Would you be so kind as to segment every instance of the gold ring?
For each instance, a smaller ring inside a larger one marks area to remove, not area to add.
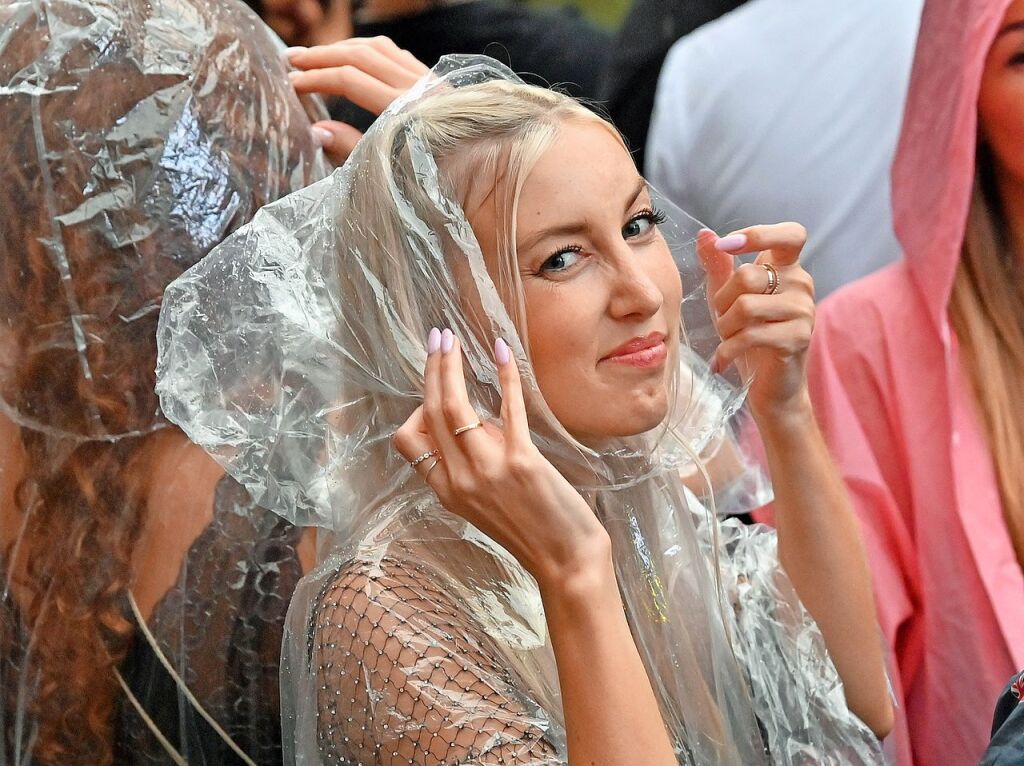
[[[478,420],[474,423],[460,427],[454,430],[453,435],[458,436],[463,433],[474,429],[483,426],[482,422]]]
[[[443,459],[441,456],[437,456],[433,462],[429,466],[422,475],[423,479],[426,480],[430,473],[437,465]]]
[[[438,455],[438,449],[434,449],[420,455],[409,463],[412,468],[416,468],[419,464],[423,462],[429,458]]]
[[[774,295],[778,293],[781,285],[781,278],[776,268],[772,264],[765,263],[760,264],[766,271],[768,275],[768,283],[762,294],[767,295]]]

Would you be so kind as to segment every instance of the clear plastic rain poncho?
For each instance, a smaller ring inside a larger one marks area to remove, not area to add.
[[[278,692],[279,648],[289,596],[302,573],[297,550],[303,531],[255,505],[246,491],[163,418],[155,391],[157,320],[164,287],[268,202],[305,186],[329,172],[310,136],[310,120],[290,85],[278,42],[251,11],[236,0],[7,0],[0,13],[0,423],[0,764],[280,764]]]
[[[687,294],[682,313],[688,341],[680,347],[676,403],[661,428],[596,450],[574,440],[553,417],[537,387],[516,318],[515,287],[493,276],[464,212],[450,169],[463,159],[459,143],[442,141],[473,122],[475,93],[499,100],[539,99],[548,115],[565,109],[564,97],[532,90],[491,59],[450,57],[378,119],[347,163],[330,177],[259,211],[255,219],[169,287],[160,319],[159,391],[166,414],[212,454],[263,504],[295,522],[321,526],[319,567],[296,590],[287,624],[282,681],[287,757],[303,764],[565,764],[567,755],[557,677],[537,584],[510,554],[469,524],[446,511],[391,443],[392,434],[422,401],[425,340],[431,326],[451,327],[464,344],[470,401],[481,416],[498,423],[499,388],[490,350],[496,335],[508,340],[523,375],[534,441],[589,502],[612,536],[618,581],[626,611],[681,763],[706,765],[805,764],[872,764],[882,762],[877,739],[846,709],[843,690],[819,634],[779,567],[774,532],[717,516],[765,502],[765,484],[744,459],[732,431],[743,390],[710,373],[704,361],[716,345],[693,243],[698,224],[676,210],[661,230],[675,250]],[[435,129],[448,121],[465,121],[447,131]]]

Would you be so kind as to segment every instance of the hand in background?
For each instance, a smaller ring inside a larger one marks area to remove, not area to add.
[[[313,93],[340,96],[375,114],[379,114],[430,70],[411,54],[386,37],[370,38],[354,38],[330,44],[306,48],[290,48],[287,53],[288,61],[296,69],[289,76],[298,94]],[[363,134],[355,127],[338,121],[324,120],[313,124],[314,132],[331,161],[338,165],[345,161]]]

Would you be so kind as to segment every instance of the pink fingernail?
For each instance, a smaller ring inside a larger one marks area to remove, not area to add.
[[[287,47],[283,53],[283,56],[287,59],[291,58],[292,56],[306,51],[308,48],[304,46]]]
[[[494,348],[495,358],[499,366],[503,366],[509,363],[511,357],[509,348],[505,341],[499,337],[495,341]]]
[[[447,353],[452,350],[454,343],[454,335],[450,329],[445,328],[440,337],[440,349],[443,353]]]
[[[325,128],[314,126],[312,129],[313,138],[318,145],[322,147],[328,147],[333,143],[334,139],[333,133]]]
[[[435,327],[429,331],[427,341],[427,348],[428,354],[436,353],[440,350],[441,342],[441,331]]]
[[[715,244],[716,249],[721,251],[732,252],[741,251],[747,244],[747,236],[743,234],[731,234],[717,240]]]

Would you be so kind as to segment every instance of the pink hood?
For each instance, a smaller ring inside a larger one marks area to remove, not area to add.
[[[978,96],[985,59],[1011,0],[929,0],[923,14],[905,110],[903,127],[893,167],[892,190],[895,229],[905,252],[911,274],[929,309],[930,318],[942,338],[947,336],[946,312],[960,256],[974,175]]]

